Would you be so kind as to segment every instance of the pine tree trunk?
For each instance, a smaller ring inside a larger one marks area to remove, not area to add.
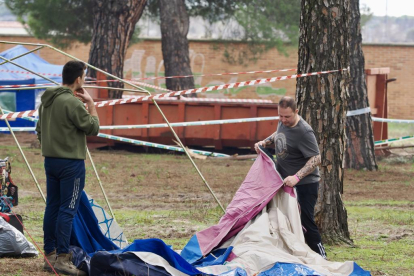
[[[343,169],[343,162],[345,147],[345,135],[346,115],[348,100],[348,93],[349,71],[343,71],[334,73],[300,78],[297,79],[296,96],[300,115],[312,126],[318,141],[322,159],[322,163],[320,167],[321,177],[318,200],[315,210],[315,217],[324,243],[329,244],[347,243],[351,244],[347,220],[347,213],[342,200],[344,170]],[[349,0],[302,0],[300,27],[299,50],[298,74],[319,71],[347,68],[349,64],[349,51],[348,47],[349,35]]]
[[[374,143],[371,113],[360,114],[362,115],[347,116],[347,126],[346,130],[347,138],[347,148],[345,156],[346,163],[346,167],[356,169],[360,169],[377,170],[377,166],[375,158]],[[350,96],[348,104],[348,108],[352,111],[369,107],[365,73],[365,66],[364,55],[362,49],[362,40],[360,20],[359,0],[350,0],[351,5],[350,12],[351,10],[350,31],[350,68],[351,80],[349,86],[349,92]]]
[[[93,31],[89,59],[90,64],[123,79],[123,72],[124,60],[128,45],[134,31],[136,24],[141,16],[147,0],[120,0],[114,1],[94,0],[93,15]],[[109,98],[122,98],[122,91],[109,90]],[[123,87],[123,84],[118,82],[110,82],[108,86],[115,87]],[[89,70],[88,75],[91,77],[96,77],[96,70]]]
[[[192,75],[189,54],[189,44],[187,38],[189,27],[189,18],[184,1],[185,0],[160,0],[160,14],[161,22],[162,44],[162,51],[164,60],[165,76],[177,76]],[[188,78],[178,78],[166,79],[166,85],[168,89],[175,91],[194,88],[194,80],[193,76]]]

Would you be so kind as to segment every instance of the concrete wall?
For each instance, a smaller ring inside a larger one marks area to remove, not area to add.
[[[390,67],[389,78],[396,78],[397,82],[388,83],[389,118],[412,119],[414,108],[414,93],[412,89],[414,82],[412,75],[414,71],[414,45],[367,45],[363,46],[366,68]],[[274,49],[261,56],[256,63],[252,62],[247,65],[230,64],[224,60],[225,45],[210,41],[190,41],[190,56],[193,73],[197,75],[231,72],[252,71],[297,68],[297,49],[293,48],[287,49],[287,56]],[[164,71],[160,40],[145,40],[137,44],[131,45],[127,52],[124,71],[124,78],[144,78],[164,75]],[[200,97],[224,98],[258,98],[278,101],[281,96],[286,95],[294,96],[296,80],[285,80],[259,86],[235,89],[199,94]],[[229,83],[294,74],[294,72],[280,72],[282,73],[253,74],[218,76],[210,76],[196,77],[195,82],[197,87]],[[36,53],[46,60],[55,64],[63,64],[71,59],[49,49],[41,49]],[[89,53],[89,45],[77,44],[64,51],[87,62]],[[37,43],[47,43],[32,37],[16,36],[0,36],[0,40]],[[239,42],[227,46],[228,50],[237,54],[242,52],[245,46]],[[165,80],[142,80],[159,86],[165,86]],[[13,45],[0,44],[0,52],[15,46]],[[247,57],[241,53],[242,59]]]

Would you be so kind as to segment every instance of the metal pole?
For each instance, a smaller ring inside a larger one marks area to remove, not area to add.
[[[45,47],[43,46],[39,47],[38,47],[32,50],[17,56],[9,60],[14,60],[24,56],[33,52],[41,49]],[[0,65],[2,65],[6,63],[7,63],[7,61],[3,61],[5,62],[0,63]]]
[[[53,80],[35,72],[18,64],[17,64],[14,62],[1,56],[0,57],[0,58],[6,61],[6,63],[8,62],[31,73],[47,80],[57,85],[59,85],[59,83]]]
[[[154,99],[153,100],[154,104],[157,108],[168,125],[177,141],[184,151],[199,175],[207,187],[214,198],[221,208],[224,214],[225,212],[225,210],[221,203],[211,188],[199,169],[198,168],[194,161],[191,157],[185,146],[182,143],[180,139],[172,127],[162,111]]]
[[[111,207],[109,201],[105,192],[101,181],[96,169],[95,165],[88,149],[87,148],[87,152],[89,159],[96,174],[97,179],[100,186],[106,202],[107,204],[113,219],[116,220],[115,217],[115,216]]]
[[[177,140],[180,146],[181,146],[202,180],[208,188],[211,193],[216,201],[219,205],[225,214],[225,210],[221,203],[216,196],[204,177],[191,157],[187,150],[182,143],[180,139],[170,124],[168,120],[157,103],[153,98],[152,100],[153,102],[156,107],[159,111],[165,121],[170,129],[174,136]],[[93,69],[113,78],[118,80],[131,86],[135,88],[144,90],[145,91],[151,96],[150,92],[144,88],[138,86],[128,81],[122,79],[106,72],[102,70],[87,63],[84,63],[88,66]],[[79,61],[82,61],[75,57],[68,54],[64,52],[49,45],[46,46],[48,47],[55,50],[60,53]]]
[[[16,143],[18,147],[20,152],[22,155],[27,167],[28,168],[31,175],[44,201],[45,203],[46,201],[46,199],[35,176],[24,154],[23,150],[22,150],[18,141],[7,119],[5,119],[5,121]],[[3,116],[4,113],[2,109],[0,105],[0,111]]]
[[[225,210],[221,203],[216,196],[201,173],[189,154],[187,150],[183,145],[181,141],[177,135],[162,111],[155,100],[151,99],[161,114],[168,125],[174,136],[177,140],[196,170],[199,174],[201,178],[208,188],[219,205],[225,214]],[[129,85],[135,88],[140,89],[146,90],[146,92],[150,95],[152,94],[145,89],[134,84],[128,81],[122,79],[106,72],[85,62],[86,65],[91,68],[102,73],[107,76],[111,77]],[[27,45],[44,46],[54,50],[62,54],[75,60],[81,61],[81,60],[58,49],[52,46],[44,44],[26,43],[22,43],[10,42],[0,41],[0,43],[12,44]]]
[[[59,84],[59,83],[41,75],[31,70],[17,64],[5,58],[0,56],[0,58],[17,66],[32,73],[49,81],[57,85]],[[93,167],[94,171],[99,183],[102,190],[105,196],[106,202],[108,206],[110,209],[111,211],[111,208],[106,196],[101,182],[97,171],[94,165]],[[90,160],[92,160],[92,159],[88,149],[87,147],[87,152],[90,158]],[[115,218],[113,215],[113,219],[115,220]],[[3,111],[2,114],[4,114]],[[43,194],[42,195],[44,198]],[[113,214],[112,211],[111,213]],[[6,121],[7,123],[7,120]],[[14,134],[13,135],[14,137]],[[23,155],[23,152],[22,153]]]

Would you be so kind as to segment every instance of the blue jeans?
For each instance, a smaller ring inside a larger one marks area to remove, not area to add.
[[[44,164],[46,174],[47,186],[47,198],[43,224],[44,238],[44,249],[46,254],[53,252],[56,248],[57,254],[64,253],[69,253],[69,244],[72,228],[72,223],[78,209],[81,195],[85,184],[85,164],[84,160],[68,159],[45,157]]]

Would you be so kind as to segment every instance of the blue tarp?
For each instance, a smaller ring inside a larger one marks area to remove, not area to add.
[[[97,219],[92,209],[85,191],[82,191],[80,205],[77,213],[74,219],[72,229],[70,244],[82,248],[89,256],[97,251],[101,251],[104,250],[108,251],[121,249],[116,245],[104,235],[100,229]]]
[[[189,263],[185,258],[174,251],[160,239],[154,239],[136,240],[131,244],[123,248],[119,248],[108,239],[100,232],[97,219],[95,216],[85,192],[82,192],[81,204],[75,219],[73,226],[71,244],[80,247],[74,253],[75,264],[81,269],[88,271],[90,276],[101,275],[153,275],[162,276],[169,275],[170,267],[172,267],[186,275],[211,275],[201,272],[201,270],[209,271],[213,271],[212,266],[225,264],[232,251],[232,247],[214,250],[214,252],[194,263]],[[271,268],[258,274],[260,276],[280,275],[301,276],[309,275],[316,276],[323,275],[313,269],[305,265],[294,263],[286,263],[278,262]],[[369,276],[370,272],[364,270],[355,263],[348,262],[345,270],[349,271],[343,275],[351,276]],[[157,262],[160,266],[146,264],[149,259],[133,254],[133,252],[147,252],[155,254],[159,259],[163,259],[168,265],[161,266],[161,263]],[[240,268],[220,274],[220,276],[246,276],[248,273],[241,268]],[[271,161],[267,166],[275,166]],[[259,185],[251,186],[257,188]],[[256,169],[253,165],[251,169]]]
[[[0,91],[0,104],[2,108],[11,111],[19,111],[34,110],[40,102],[39,98],[40,94],[45,89],[21,90],[21,91],[11,88],[10,90],[4,91]],[[10,63],[7,63],[0,65],[0,86],[11,85],[16,85],[39,84],[50,83],[50,81],[46,80]],[[54,65],[49,63],[34,53],[31,53],[12,61],[37,73],[43,74],[47,77],[59,83],[62,81],[61,76],[63,65]],[[20,55],[28,52],[29,50],[23,46],[19,45],[0,53],[1,56],[9,60]],[[15,121],[10,121],[10,125],[13,127],[33,127],[36,123],[19,119],[18,119]],[[7,126],[4,121],[0,121],[0,127],[5,127]],[[1,58],[0,63],[5,62]]]
[[[34,53],[31,53],[12,61],[13,62],[31,70],[37,73],[40,73],[45,76],[59,83],[62,81],[61,76],[63,65],[55,65],[51,64]],[[25,70],[14,65],[10,63],[7,63],[0,65],[0,80],[15,80],[30,79],[34,79],[34,83],[38,84],[47,83],[51,82],[33,74],[27,72],[28,74],[19,72],[26,72]],[[28,52],[29,50],[23,46],[19,45],[0,53],[0,57],[1,56],[9,60],[20,55]],[[2,60],[0,63],[4,62]]]

